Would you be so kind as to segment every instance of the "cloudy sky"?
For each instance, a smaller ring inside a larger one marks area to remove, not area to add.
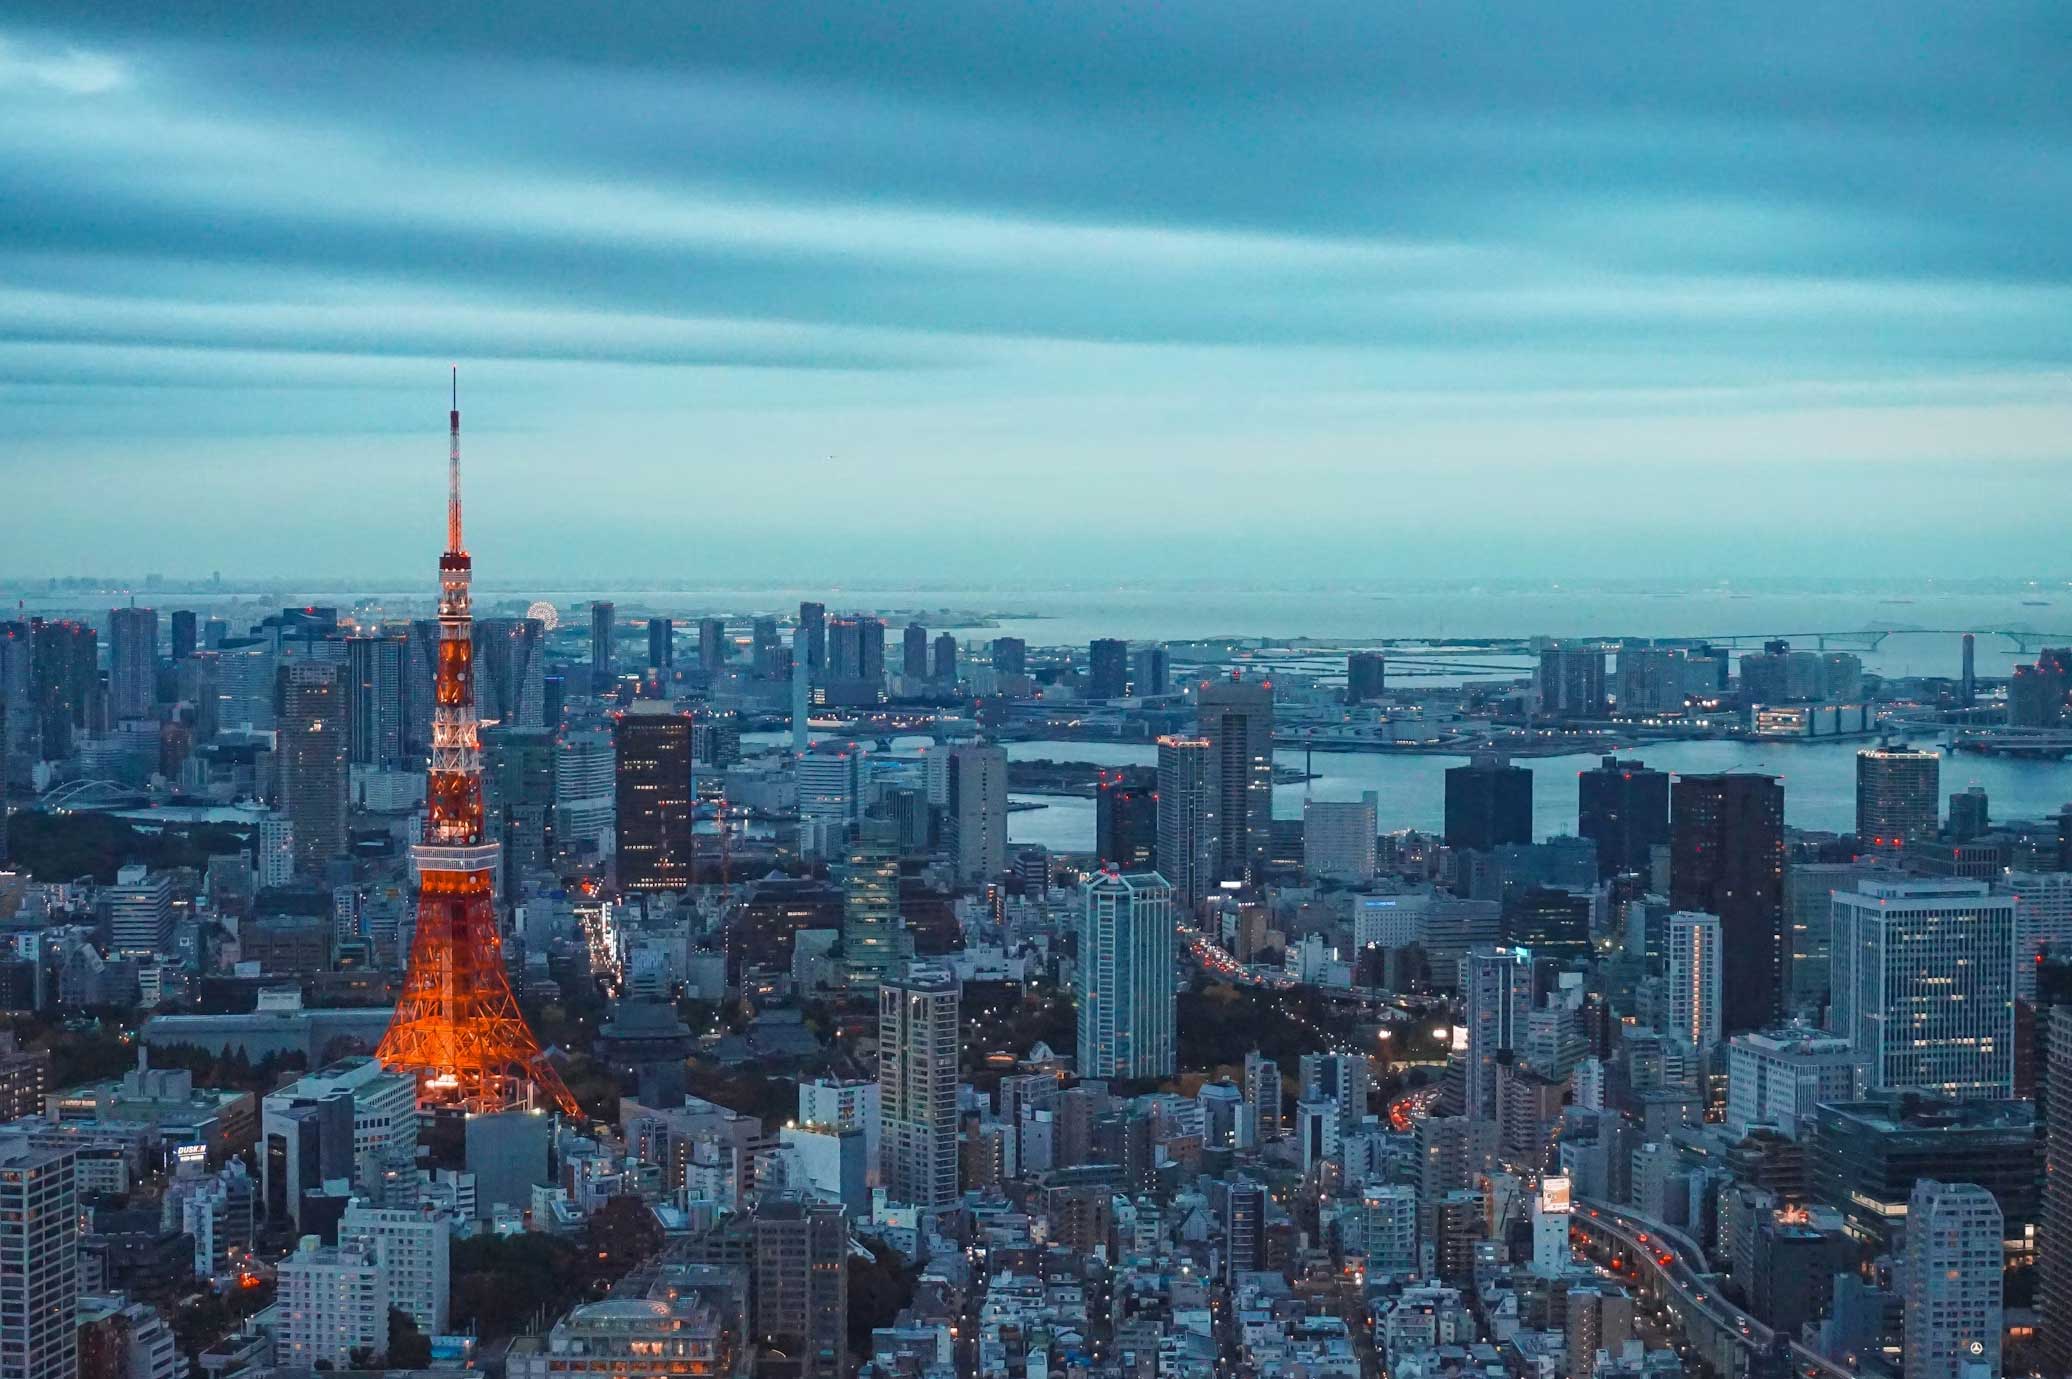
[[[200,570],[331,576],[415,570],[439,542],[447,363],[461,363],[473,546],[485,572],[701,578],[1226,575],[2062,573],[2072,485],[2072,10],[2061,5],[1413,6],[1365,0],[834,3],[205,5],[71,1],[0,8],[0,574]]]

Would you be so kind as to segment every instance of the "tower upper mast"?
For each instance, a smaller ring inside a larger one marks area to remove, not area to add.
[[[463,554],[462,517],[460,479],[460,415],[457,398],[457,363],[452,368],[452,409],[450,413],[450,460],[449,465],[448,554]]]

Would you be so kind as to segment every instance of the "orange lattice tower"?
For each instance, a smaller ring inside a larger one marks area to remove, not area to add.
[[[472,658],[471,560],[462,543],[456,368],[451,428],[447,549],[440,559],[439,625],[425,837],[412,853],[421,878],[417,926],[402,998],[376,1055],[386,1067],[418,1075],[420,1104],[457,1106],[472,1111],[497,1111],[530,1105],[535,1091],[571,1115],[579,1109],[522,1016],[507,978],[492,893],[500,846],[486,836]]]

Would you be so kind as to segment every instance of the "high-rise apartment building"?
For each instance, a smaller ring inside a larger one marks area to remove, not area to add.
[[[1008,760],[1004,749],[990,746],[958,746],[950,752],[945,830],[959,880],[969,883],[997,878],[1006,869]]]
[[[818,679],[826,663],[826,609],[824,603],[803,600],[799,607],[797,632],[803,640],[805,655],[804,664],[810,679]],[[794,654],[796,659],[797,651],[795,642]]]
[[[991,660],[994,670],[1006,675],[1021,676],[1026,674],[1026,643],[1024,639],[1013,637],[995,637],[990,645]]]
[[[1217,802],[1211,786],[1211,744],[1205,737],[1171,736],[1159,737],[1156,800],[1158,866],[1173,886],[1177,902],[1190,909],[1214,888],[1217,827]]]
[[[1723,1033],[1769,1028],[1780,1019],[1791,944],[1783,914],[1784,792],[1782,780],[1749,772],[1680,776],[1671,791],[1671,902],[1675,909],[1718,915],[1721,923]]]
[[[1578,835],[1596,844],[1599,874],[1602,880],[1621,874],[1648,875],[1653,847],[1670,842],[1670,784],[1668,774],[1646,767],[1642,761],[1604,757],[1597,768],[1578,773]]]
[[[1669,1034],[1700,1054],[1709,1052],[1722,1038],[1721,1001],[1721,925],[1717,916],[1680,910],[1667,918],[1666,955],[1666,1011]]]
[[[2039,1338],[2044,1374],[2072,1374],[2072,1247],[2072,1165],[2072,1089],[2072,1004],[2050,1006],[2038,1036],[2045,1044],[2045,1069],[2041,1100],[2045,1122],[2044,1166],[2040,1232],[2043,1248],[2039,1251],[2037,1301],[2040,1317]]]
[[[304,1235],[297,1251],[277,1266],[278,1303],[281,1326],[277,1344],[282,1361],[299,1367],[351,1369],[355,1351],[385,1353],[389,1340],[387,1297],[374,1251],[363,1245],[323,1246],[316,1235]]]
[[[444,1333],[448,1329],[450,1282],[449,1247],[455,1224],[447,1214],[420,1208],[383,1209],[356,1199],[344,1212],[337,1229],[340,1246],[357,1247],[373,1257],[387,1305],[412,1317],[420,1331],[427,1336]]]
[[[1096,788],[1096,860],[1126,872],[1158,870],[1158,795],[1155,786],[1135,786],[1124,773],[1101,771]]]
[[[1607,708],[1605,661],[1603,648],[1596,646],[1548,647],[1541,651],[1536,680],[1536,692],[1540,714],[1552,717],[1591,719],[1604,717]]]
[[[1465,1111],[1470,1119],[1495,1121],[1497,1108],[1497,1055],[1520,1048],[1526,1038],[1533,1001],[1532,960],[1524,949],[1501,947],[1475,947],[1463,959],[1462,977],[1468,1044],[1466,1052]]]
[[[845,864],[835,870],[843,895],[842,946],[847,983],[852,991],[869,991],[911,957],[911,944],[901,922],[898,853],[888,828],[878,826],[868,822]]]
[[[1209,743],[1208,789],[1214,809],[1212,880],[1256,881],[1266,860],[1272,821],[1274,702],[1271,681],[1232,678],[1203,681],[1196,689],[1198,734]]]
[[[594,694],[603,695],[612,689],[616,680],[616,639],[615,606],[612,602],[599,600],[591,604],[590,640],[591,689]]]
[[[946,631],[936,637],[933,650],[932,679],[943,685],[955,685],[958,680],[958,644],[954,635]]]
[[[1327,1103],[1335,1108],[1339,1140],[1358,1128],[1368,1115],[1371,1071],[1365,1056],[1354,1053],[1303,1054],[1299,1062],[1300,1100],[1311,1103]]]
[[[174,610],[170,616],[170,659],[177,661],[194,655],[199,645],[197,630],[197,616],[194,610]]]
[[[2003,1214],[1991,1192],[1973,1183],[1948,1183],[1926,1178],[1916,1183],[1908,1203],[1905,1231],[1904,1379],[1965,1379],[2000,1375],[2003,1329]]]
[[[281,809],[292,824],[297,874],[318,876],[325,863],[346,853],[349,774],[347,758],[349,698],[343,665],[305,660],[286,663],[279,670],[280,698],[276,747],[280,780]]]
[[[406,762],[407,704],[407,640],[400,636],[353,637],[347,640],[348,764],[386,771],[402,770]]]
[[[130,606],[109,611],[109,646],[110,658],[109,689],[111,717],[117,721],[153,716],[156,698],[158,615],[155,609]]]
[[[674,629],[672,620],[667,617],[649,617],[646,627],[648,649],[647,654],[647,665],[650,670],[667,671],[674,666]]]
[[[756,1339],[767,1351],[785,1357],[784,1373],[803,1379],[846,1379],[850,1372],[847,1342],[847,1278],[850,1228],[842,1205],[785,1194],[765,1199],[756,1208],[753,1220],[754,1255],[752,1312]]]
[[[709,677],[718,674],[728,661],[731,648],[727,637],[725,619],[706,615],[698,620],[698,641],[700,669]]]
[[[1126,642],[1109,637],[1091,640],[1089,646],[1086,694],[1090,699],[1115,699],[1127,695],[1129,674],[1129,648]]]
[[[1162,696],[1170,693],[1170,656],[1164,645],[1152,645],[1138,648],[1130,654],[1131,680],[1129,691],[1134,697],[1141,698]]]
[[[98,682],[98,638],[92,626],[73,621],[32,618],[31,696],[35,701],[42,758],[49,761],[63,760],[72,753],[75,736],[84,731]]]
[[[1281,1137],[1283,1125],[1282,1118],[1283,1089],[1278,1063],[1255,1050],[1246,1055],[1244,1067],[1244,1097],[1252,1125],[1251,1142],[1257,1146]]]
[[[880,982],[878,1031],[880,1140],[880,1180],[890,1200],[930,1210],[951,1206],[958,1197],[958,1142],[957,1095],[961,1051],[959,1017],[960,993],[956,977],[941,967],[916,963]]]
[[[1106,869],[1085,882],[1078,961],[1077,1066],[1081,1077],[1131,1079],[1171,1076],[1176,1067],[1176,961],[1172,887],[1157,873],[1125,873]]]
[[[902,675],[908,680],[917,682],[928,679],[929,654],[929,636],[926,628],[918,622],[910,622],[904,629],[902,639]]]
[[[1856,831],[1859,845],[1865,849],[1896,850],[1936,838],[1939,821],[1940,789],[1939,778],[1940,754],[1931,750],[1915,750],[1903,745],[1860,750],[1856,758]]]
[[[1503,844],[1527,844],[1533,840],[1533,776],[1527,768],[1511,764],[1502,755],[1486,754],[1475,757],[1469,764],[1448,769],[1445,774],[1444,799],[1444,843],[1451,849],[1487,850]]]
[[[615,720],[615,867],[618,886],[624,890],[681,891],[692,884],[694,859],[693,819],[691,801],[693,720],[665,702],[646,700],[637,702]]]
[[[1347,669],[1348,681],[1346,699],[1347,704],[1355,705],[1376,701],[1384,697],[1386,682],[1386,658],[1383,652],[1356,652],[1348,654]]]
[[[1860,882],[1855,891],[1835,894],[1830,1027],[1853,1043],[1869,1092],[1916,1091],[1949,1098],[2008,1098],[2013,1094],[2015,1017],[2012,984],[2015,935],[2015,898],[1984,883],[1957,879],[1902,878]]]
[[[2016,865],[2004,873],[2003,887],[2014,897],[2016,945],[2014,995],[2019,1000],[2034,1002],[2037,996],[2037,975],[2046,955],[2072,956],[2072,872],[2057,870],[2042,871]]]
[[[77,1308],[80,1294],[78,1243],[80,1216],[73,1149],[32,1146],[26,1135],[0,1135],[0,1256],[0,1374],[9,1379],[76,1379],[79,1369]]]

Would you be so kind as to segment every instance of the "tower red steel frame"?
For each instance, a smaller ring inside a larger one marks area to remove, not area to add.
[[[417,1074],[420,1104],[457,1106],[472,1111],[498,1111],[529,1105],[534,1090],[573,1116],[579,1109],[518,1008],[506,971],[493,899],[493,878],[501,849],[486,835],[472,660],[471,561],[462,540],[456,367],[451,428],[447,549],[440,559],[439,636],[435,676],[425,838],[412,852],[420,877],[417,925],[401,1001],[376,1053],[385,1068]]]

